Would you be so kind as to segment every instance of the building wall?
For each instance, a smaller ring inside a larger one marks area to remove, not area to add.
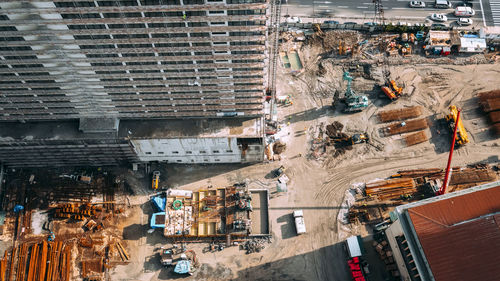
[[[174,163],[230,163],[253,162],[262,161],[262,145],[258,144],[251,144],[244,148],[238,142],[238,138],[227,138],[222,137],[218,138],[186,138],[164,139],[156,139],[130,140],[139,160],[145,162],[156,161]]]
[[[134,150],[137,154],[139,160],[147,162],[150,161],[166,161],[172,163],[237,163],[241,162],[241,154],[236,138],[183,138],[181,139],[158,139],[136,140],[131,140]]]
[[[27,120],[70,119],[92,116],[108,116],[120,118],[160,118],[236,116],[260,116],[262,112],[262,97],[264,92],[266,25],[267,0],[73,0],[61,0],[41,1],[0,1],[0,65],[0,120]]]
[[[15,141],[10,142],[5,142],[0,143],[0,162],[10,167],[47,167],[70,166],[114,166],[126,163],[138,162],[138,159],[130,144],[125,140],[69,140],[65,141],[51,140]]]

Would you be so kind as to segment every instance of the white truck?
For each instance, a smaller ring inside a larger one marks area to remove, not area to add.
[[[300,235],[306,233],[306,228],[303,215],[303,211],[301,210],[297,210],[293,212],[293,214],[295,221],[296,231],[298,235]]]

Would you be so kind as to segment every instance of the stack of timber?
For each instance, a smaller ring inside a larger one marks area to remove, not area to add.
[[[388,126],[383,128],[383,131],[386,136],[389,136],[397,134],[412,132],[422,130],[428,128],[429,126],[427,118],[424,118],[420,119],[412,120],[405,122],[400,122],[394,123]]]
[[[394,178],[396,179],[381,180],[369,183],[367,182],[365,191],[367,196],[375,196],[382,200],[387,199],[399,199],[401,195],[412,195],[417,192],[416,185],[415,181],[410,178]]]
[[[420,106],[412,106],[414,107],[409,107],[400,109],[383,111],[379,112],[378,116],[381,122],[389,122],[393,121],[404,120],[419,117],[422,113],[422,107]]]
[[[500,90],[493,90],[486,92],[482,92],[478,94],[479,102],[484,111],[484,112],[488,114],[489,118],[493,124],[493,129],[500,135]]]
[[[404,139],[407,146],[412,146],[417,144],[422,143],[428,140],[429,139],[428,136],[425,131],[421,131],[407,135]]]
[[[488,99],[493,99],[500,98],[500,90],[495,90],[478,93],[478,97],[480,101],[481,102],[482,102]]]
[[[485,112],[490,112],[500,110],[500,98],[495,98],[497,99],[487,99],[481,102],[482,107]]]
[[[475,168],[465,168],[457,167],[453,168],[449,185],[450,185],[451,190],[458,190],[479,185],[480,184],[496,181],[498,177],[497,173],[488,166]],[[444,179],[445,171],[442,169],[435,168],[433,169],[425,169],[413,170],[399,171],[395,176],[401,178],[406,178],[413,179],[418,184],[424,183],[427,180]]]

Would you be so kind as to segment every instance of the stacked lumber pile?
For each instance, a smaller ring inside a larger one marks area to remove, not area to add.
[[[393,121],[404,120],[419,117],[422,113],[422,107],[420,106],[413,106],[411,107],[410,107],[399,109],[392,110],[382,111],[378,113],[378,116],[381,122],[389,122]]]
[[[418,132],[410,134],[404,137],[404,140],[407,146],[412,146],[417,144],[422,143],[428,140],[429,138],[425,131],[418,131]]]
[[[429,126],[427,118],[424,118],[420,119],[412,120],[405,122],[400,122],[394,123],[388,126],[383,128],[383,131],[386,136],[394,135],[404,133],[412,132],[422,130],[428,128]]]
[[[491,90],[493,91],[482,92],[478,94],[479,102],[484,112],[488,114],[490,120],[493,124],[494,130],[500,135],[500,90]]]
[[[397,179],[380,180],[366,184],[366,188],[365,191],[367,196],[375,196],[382,200],[387,199],[399,199],[403,195],[412,195],[417,192],[416,185],[415,181],[411,178],[395,178]]]
[[[485,165],[484,166],[469,168],[465,168],[457,167],[453,168],[449,185],[450,185],[450,191],[463,189],[498,180],[498,176],[496,172],[492,170],[489,166]],[[409,178],[420,184],[429,180],[444,179],[445,173],[444,169],[433,168],[435,169],[424,169],[414,170],[398,171],[397,176],[401,178]]]

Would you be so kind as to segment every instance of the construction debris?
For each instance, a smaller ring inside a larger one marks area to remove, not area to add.
[[[259,252],[265,248],[265,244],[268,243],[270,243],[270,241],[267,237],[267,239],[259,239],[255,238],[255,239],[248,240],[243,244],[241,244],[240,248],[244,250],[246,250],[246,254],[250,254],[252,253]]]
[[[389,136],[404,133],[412,132],[425,129],[429,127],[428,121],[426,117],[421,119],[412,120],[405,122],[406,121],[395,123],[394,123],[382,129],[385,136]]]
[[[387,122],[403,120],[419,117],[422,113],[422,107],[420,106],[414,106],[410,107],[399,109],[383,111],[379,112],[378,115],[379,119],[383,122]]]
[[[273,150],[274,154],[280,154],[284,152],[286,148],[286,144],[280,141],[278,141],[273,144]]]

